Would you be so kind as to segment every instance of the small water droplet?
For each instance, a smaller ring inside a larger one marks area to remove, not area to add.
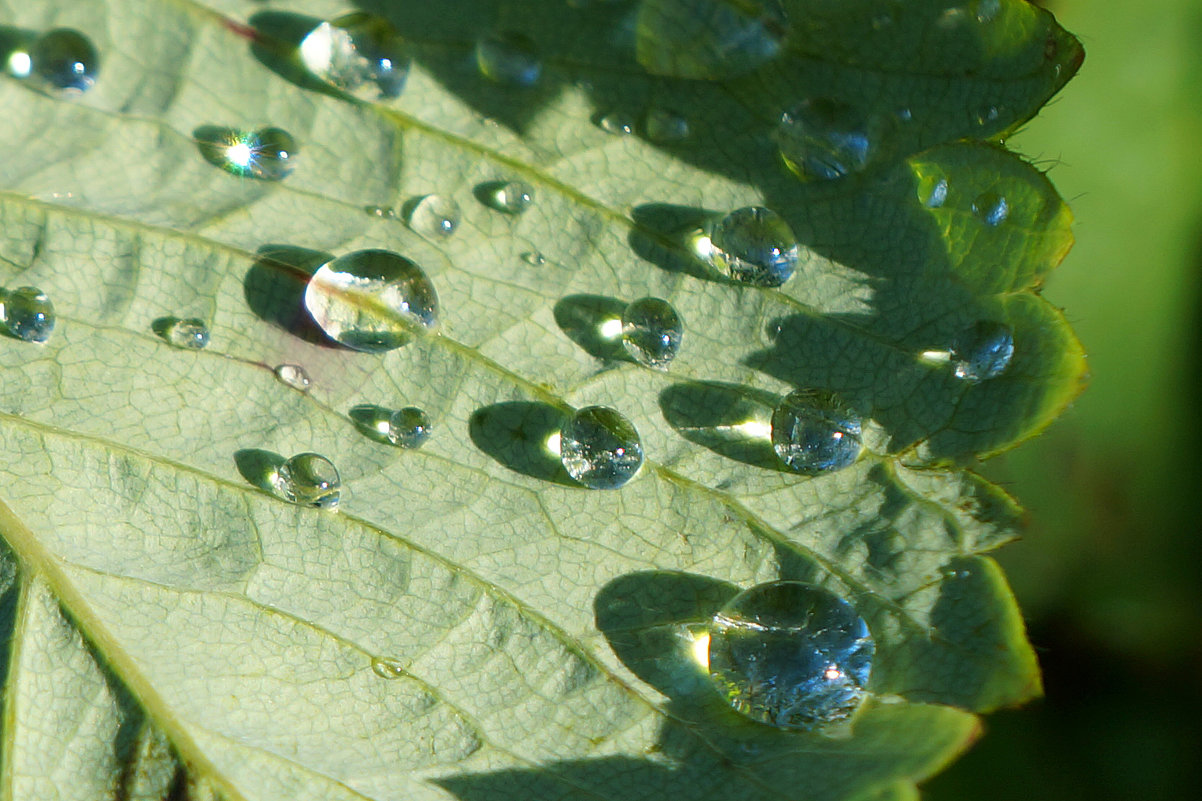
[[[13,337],[29,342],[42,343],[48,340],[54,329],[56,322],[56,314],[53,304],[45,294],[38,288],[26,286],[9,291],[0,291],[0,319]]]
[[[710,625],[709,672],[719,692],[734,709],[754,720],[781,728],[810,731],[849,718],[863,701],[871,672],[876,644],[864,620],[849,603],[824,589],[794,581],[775,581],[755,586],[738,594],[716,613]]]
[[[975,14],[977,21],[981,24],[987,24],[993,21],[997,16],[1000,10],[1000,0],[975,0],[972,4],[972,9]]]
[[[99,55],[94,45],[87,36],[76,30],[63,28],[49,31],[36,39],[29,50],[29,74],[49,90],[72,94],[78,94],[89,90],[95,83],[99,69]]]
[[[637,431],[631,423],[617,411],[607,407],[591,406],[578,410],[560,430],[560,456],[564,467],[574,480],[591,489],[618,489],[633,478],[643,464],[643,448]]]
[[[367,205],[363,209],[369,216],[386,219],[391,219],[395,218],[395,211],[392,207],[376,205]]]
[[[352,349],[370,352],[380,352],[395,349],[408,342],[416,325],[432,328],[437,325],[438,301],[434,287],[423,270],[411,260],[389,251],[373,249],[352,252],[322,265],[311,277],[304,293],[304,304],[314,321],[332,339]]]
[[[519,180],[500,182],[493,182],[481,185],[478,189],[477,195],[481,201],[495,210],[514,215],[522,214],[532,205],[534,197],[534,190],[529,184]]]
[[[683,334],[683,324],[674,307],[666,301],[655,297],[647,297],[633,301],[626,307],[622,317],[622,335],[624,348],[631,357],[643,365],[657,369],[666,369],[679,352]]]
[[[1001,110],[995,105],[988,105],[978,109],[975,115],[975,121],[978,126],[984,126],[995,122],[1000,118]]]
[[[643,128],[647,139],[653,142],[664,144],[683,141],[690,136],[690,126],[687,118],[676,112],[661,108],[653,107],[646,111],[643,124]]]
[[[537,82],[542,73],[542,62],[537,46],[529,37],[521,33],[510,31],[502,31],[486,35],[477,41],[475,53],[477,65],[482,75],[495,82],[520,87],[530,86]]]
[[[408,215],[407,222],[410,228],[420,234],[433,238],[444,239],[451,236],[459,228],[461,213],[458,203],[449,197],[437,194],[429,194],[416,199]]]
[[[529,251],[521,254],[521,259],[526,263],[532,266],[542,266],[546,264],[546,259],[543,254],[537,251]]]
[[[424,410],[417,407],[405,407],[395,411],[389,416],[386,435],[391,443],[400,447],[411,449],[419,448],[427,442],[432,433],[432,426],[428,416]]]
[[[373,657],[371,663],[371,668],[374,674],[381,678],[390,680],[402,678],[406,675],[408,666],[407,661],[391,657]]]
[[[355,12],[319,24],[301,42],[299,52],[301,62],[318,79],[338,89],[369,99],[374,96],[383,99],[395,98],[403,92],[411,62],[404,41],[386,19],[366,12]]]
[[[620,136],[630,135],[634,129],[634,124],[632,119],[624,113],[615,111],[607,113],[598,118],[597,123],[600,128],[608,133]]]
[[[773,287],[782,285],[793,275],[798,261],[798,243],[787,223],[773,210],[762,207],[744,207],[731,212],[715,225],[710,234],[711,249],[708,255],[712,264],[735,280],[756,286]]]
[[[277,378],[286,385],[301,392],[307,392],[311,385],[311,379],[304,367],[296,364],[284,363],[274,368],[274,372]]]
[[[267,181],[278,181],[288,176],[295,168],[298,150],[295,140],[288,132],[276,127],[267,127],[252,131],[206,126],[197,130],[197,144],[206,159],[230,173],[240,177],[251,177]]]
[[[787,166],[802,180],[832,180],[863,171],[883,155],[896,120],[860,110],[846,103],[826,98],[812,98],[804,101],[783,113],[775,134],[781,155]]]
[[[337,508],[341,492],[341,481],[337,470],[332,462],[320,454],[309,452],[293,456],[277,469],[273,477],[273,484],[277,492],[285,499],[295,504],[333,510]]]
[[[997,377],[1007,369],[1014,354],[1013,333],[1007,325],[991,321],[980,321],[959,335],[951,352],[951,362],[955,377],[970,383],[975,383]]]
[[[645,3],[637,18],[636,47],[638,61],[652,74],[701,79],[723,79],[745,74],[760,67],[781,53],[787,33],[787,15],[779,0],[691,0],[681,5],[682,13],[665,13],[660,3]]]
[[[167,343],[176,348],[199,350],[204,349],[210,343],[210,330],[203,320],[196,318],[179,319],[174,317],[167,324],[163,330],[163,336]]]
[[[1004,196],[994,192],[986,192],[981,194],[973,201],[972,206],[973,213],[985,223],[991,226],[998,226],[1006,220],[1010,211],[1008,203]]]
[[[927,174],[920,178],[917,191],[920,202],[928,208],[940,208],[945,204],[950,184],[945,176],[938,174]]]
[[[836,394],[820,390],[801,389],[788,394],[775,409],[771,419],[773,447],[781,461],[797,472],[812,475],[839,470],[853,464],[861,453],[861,417]]]

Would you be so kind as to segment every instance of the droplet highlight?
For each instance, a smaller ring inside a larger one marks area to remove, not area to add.
[[[433,328],[437,325],[438,299],[433,285],[423,270],[411,260],[390,251],[373,249],[352,252],[322,265],[310,278],[304,294],[304,305],[315,322],[330,338],[349,348],[370,352],[381,352],[398,348],[408,342],[416,327]]]
[[[862,423],[859,414],[835,393],[809,389],[801,389],[788,394],[774,410],[771,420],[773,447],[779,459],[794,471],[809,475],[816,475],[846,468],[855,462],[862,449]]]
[[[77,30],[61,28],[48,31],[33,42],[28,54],[28,74],[48,90],[69,94],[83,93],[94,86],[99,72],[99,55],[95,46],[87,36]]]
[[[163,330],[163,337],[167,343],[173,347],[181,349],[201,350],[208,346],[210,339],[210,332],[208,326],[203,320],[196,318],[188,318],[184,319],[172,318],[167,323]]]
[[[643,462],[643,449],[637,429],[622,415],[611,407],[589,406],[576,411],[560,431],[560,455],[563,466],[574,480],[591,489],[617,489],[629,482],[638,472]]]
[[[961,333],[951,351],[951,364],[955,377],[969,383],[976,383],[997,377],[1004,373],[1011,363],[1015,349],[1012,331],[1007,325],[991,321],[981,321]]]
[[[881,157],[887,145],[887,138],[892,129],[887,118],[858,109],[846,103],[826,98],[807,99],[783,113],[775,135],[784,162],[801,179],[807,181],[833,180],[864,171]]]
[[[534,203],[534,189],[524,181],[514,180],[513,181],[493,182],[483,184],[476,189],[477,197],[486,205],[494,210],[513,215],[519,215],[523,213]]]
[[[308,71],[328,85],[366,99],[391,99],[399,96],[404,89],[411,65],[405,42],[386,19],[366,12],[354,12],[320,24],[302,40],[299,50],[300,59]]]
[[[197,144],[206,159],[233,175],[268,181],[279,181],[290,175],[296,166],[298,147],[293,137],[285,130],[274,127],[266,127],[253,131],[249,131],[211,126],[204,126],[196,131]]]
[[[475,52],[477,66],[483,76],[497,83],[518,87],[532,86],[540,79],[543,66],[539,51],[533,40],[524,34],[512,31],[488,33],[477,41]]]
[[[453,235],[460,225],[461,211],[457,202],[449,197],[437,194],[429,194],[416,199],[408,214],[407,223],[412,230],[427,237],[438,239],[445,239]]]
[[[0,290],[0,322],[13,337],[29,342],[44,343],[49,339],[55,327],[57,319],[54,306],[46,294],[36,287],[25,286],[8,291]]]
[[[337,470],[332,462],[320,454],[308,452],[293,456],[277,469],[273,477],[273,485],[280,496],[295,504],[333,510],[339,505],[341,490],[341,481]]]
[[[597,123],[600,128],[608,133],[618,136],[626,136],[632,134],[634,129],[634,122],[630,117],[621,112],[609,112],[599,117]]]
[[[983,223],[995,227],[1000,225],[1008,218],[1010,211],[1009,204],[1005,197],[995,192],[990,191],[981,194],[972,202],[972,211]]]
[[[755,206],[741,208],[731,212],[715,225],[710,233],[709,259],[715,267],[737,281],[755,286],[776,287],[785,283],[794,274],[799,256],[798,242],[789,226],[779,214],[768,208]]]
[[[289,363],[284,363],[275,367],[273,371],[280,382],[300,392],[307,392],[311,386],[311,379],[305,368],[300,365]]]
[[[683,326],[680,316],[671,304],[661,298],[647,297],[632,301],[624,311],[622,317],[622,342],[627,353],[636,361],[648,367],[661,370],[666,369],[679,352],[683,335]]]
[[[719,693],[735,710],[758,722],[785,729],[813,731],[850,718],[865,698],[875,652],[875,642],[864,620],[848,602],[823,589],[796,581],[775,581],[755,586],[738,594],[713,616],[709,629],[708,670]]]

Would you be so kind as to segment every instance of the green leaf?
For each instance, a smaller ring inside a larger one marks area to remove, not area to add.
[[[1061,314],[1038,297],[1039,283],[1070,247],[1069,212],[1042,174],[989,139],[1028,119],[1080,64],[1080,46],[1039,9],[1002,1],[994,21],[941,23],[934,3],[787,1],[780,52],[724,72],[700,50],[650,61],[668,15],[756,12],[758,1],[299,3],[282,12],[245,0],[60,0],[12,7],[5,44],[56,25],[92,36],[103,58],[97,86],[78,98],[47,95],[14,78],[0,81],[0,284],[43,288],[58,309],[58,327],[45,345],[0,339],[0,624],[4,638],[0,798],[429,799],[743,797],[905,799],[976,737],[979,714],[1038,693],[1038,670],[1005,578],[985,553],[1014,537],[1022,514],[1013,500],[965,468],[1042,430],[1081,389],[1084,356]],[[780,577],[815,582],[852,601],[878,641],[870,698],[846,737],[781,731],[738,717],[708,685],[691,636],[739,589]],[[441,296],[441,329],[381,355],[335,348],[306,320],[300,301],[306,275],[331,256],[363,248],[396,250],[425,268]],[[771,137],[777,118],[812,85],[836,100],[911,118],[881,164],[837,182],[803,184],[782,166]],[[414,49],[408,89],[393,103],[362,103],[301,73],[291,47],[317,18],[360,8],[386,14]],[[764,433],[775,402],[796,386],[837,391],[866,412],[864,457],[842,472],[806,477],[782,467]],[[717,275],[689,250],[689,233],[703,220],[752,203],[776,208],[803,244],[798,274],[779,290],[739,286]],[[616,407],[640,430],[648,462],[620,491],[588,491],[573,483],[547,445],[571,408],[594,403]],[[600,333],[628,301],[650,294],[670,300],[686,322],[683,351],[667,373],[639,367]],[[279,184],[232,176],[207,161],[197,130],[283,127],[300,143],[296,172]],[[969,385],[923,355],[983,318],[1013,329],[1016,356],[1003,376]],[[332,458],[345,484],[338,513],[291,506],[269,490],[271,465],[305,450]],[[546,58],[534,87],[508,87],[482,79],[471,60],[475,37],[498,28],[529,34]],[[424,407],[436,430],[422,450],[400,450],[366,434],[352,407]],[[431,191],[456,199],[464,219],[450,239],[432,240],[366,207],[402,208]],[[502,215],[475,200],[478,185],[516,177],[532,185],[536,200],[523,215]],[[205,351],[173,350],[156,332],[170,316],[208,320],[213,342]],[[657,145],[642,134],[649,108],[683,114],[690,136]],[[987,192],[1007,198],[1007,220],[986,226],[972,207]],[[273,367],[299,363],[313,379],[307,394],[280,383]],[[614,136],[590,121],[608,113],[635,120],[635,135]],[[948,181],[943,205],[924,205],[932,182]]]

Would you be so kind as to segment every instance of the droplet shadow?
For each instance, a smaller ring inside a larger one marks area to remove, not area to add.
[[[554,317],[561,330],[574,342],[593,357],[604,360],[616,360],[633,361],[626,354],[620,333],[617,337],[606,334],[606,325],[616,321],[619,327],[626,304],[621,300],[606,296],[586,294],[579,294],[563,297],[554,305]]]
[[[490,405],[477,410],[470,419],[469,432],[473,443],[483,452],[508,469],[538,479],[576,488],[581,488],[567,473],[557,455],[548,448],[548,441],[559,433],[569,417],[568,413],[545,403],[522,401],[509,401]]]
[[[277,325],[307,342],[333,347],[340,347],[320,329],[309,314],[304,304],[304,295],[309,279],[316,270],[334,258],[333,254],[289,245],[270,244],[260,247],[256,254],[256,259],[244,278],[244,296],[251,310],[264,321]]]
[[[235,452],[234,458],[237,469],[242,476],[249,484],[272,494],[276,493],[274,479],[280,469],[286,461],[285,457],[277,453],[260,449],[242,449]]]
[[[686,274],[702,280],[728,284],[737,283],[704,263],[694,251],[694,244],[721,214],[698,208],[661,203],[650,203],[635,207],[632,214],[635,223],[628,236],[628,242],[637,255],[668,272]]]
[[[684,438],[728,458],[756,467],[790,473],[776,456],[770,437],[772,413],[780,397],[770,392],[722,382],[682,382],[668,387],[660,393],[659,402],[664,419]]]
[[[253,57],[277,75],[300,88],[342,98],[347,97],[344,93],[320,80],[308,71],[299,58],[299,47],[304,38],[324,21],[318,18],[296,13],[281,11],[262,11],[251,16],[248,21],[257,33],[250,47]]]
[[[373,441],[388,445],[393,444],[386,433],[389,427],[391,416],[394,410],[373,404],[361,404],[351,408],[347,415],[358,431]]]

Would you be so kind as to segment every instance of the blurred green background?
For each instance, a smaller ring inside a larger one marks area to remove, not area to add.
[[[1195,0],[1044,0],[1061,22],[1084,42],[1088,56],[1076,80],[1008,144],[1045,168],[1075,212],[1077,245],[1045,288],[1045,298],[1065,308],[1089,354],[1092,380],[1085,393],[1046,434],[987,464],[984,472],[1014,492],[1031,514],[1026,539],[999,552],[1025,614],[1044,672],[1046,697],[1021,710],[1000,712],[987,719],[987,735],[970,753],[923,789],[928,801],[1017,798],[1164,799],[1185,797],[1202,785],[1202,472],[1202,431],[1196,410],[1202,405],[1202,280],[1202,5]]]

